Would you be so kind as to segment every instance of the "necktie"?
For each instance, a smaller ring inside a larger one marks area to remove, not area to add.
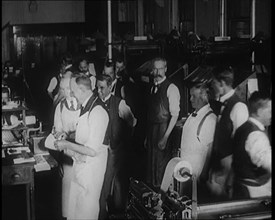
[[[158,85],[156,84],[154,84],[151,90],[151,94],[155,94],[156,93],[158,89]]]
[[[225,107],[226,107],[227,101],[225,101],[221,103],[220,111],[220,115],[221,115]]]
[[[70,110],[76,110],[74,108],[74,104],[72,99],[70,102]]]
[[[191,115],[192,117],[196,117],[197,115],[196,111],[195,113],[194,111]]]

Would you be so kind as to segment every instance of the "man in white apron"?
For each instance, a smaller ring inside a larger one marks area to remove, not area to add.
[[[80,112],[80,107],[75,98],[71,97],[70,82],[70,78],[62,78],[60,82],[60,89],[64,93],[65,99],[58,103],[55,110],[53,131],[56,139],[61,139],[62,136],[67,139],[70,140],[74,139],[76,127],[78,120]],[[62,216],[65,218],[68,214],[68,204],[69,198],[70,186],[72,175],[72,166],[73,162],[71,158],[67,155],[61,153],[61,164],[63,172],[62,179]]]
[[[97,102],[98,97],[92,92],[90,79],[86,76],[82,75],[75,75],[71,77],[70,86],[72,94],[78,101],[82,107],[78,123],[76,129],[75,143],[64,140],[55,141],[55,145],[58,150],[63,150],[74,158],[73,169],[73,174],[70,191],[69,200],[69,208],[68,219],[75,220],[79,219],[92,220],[98,219],[99,207],[99,200],[105,174],[107,161],[107,147],[109,146],[102,144],[104,139],[109,120],[108,112]]]

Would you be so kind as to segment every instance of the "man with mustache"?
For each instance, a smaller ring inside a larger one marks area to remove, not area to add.
[[[153,70],[151,73],[153,77],[154,84],[151,89],[149,96],[148,104],[147,121],[147,136],[145,140],[145,145],[147,149],[148,153],[147,181],[155,187],[160,187],[166,166],[168,162],[172,156],[172,148],[168,144],[168,139],[177,121],[179,115],[180,107],[180,95],[179,90],[176,85],[172,83],[167,79],[165,74],[167,70],[167,62],[164,58],[158,57],[153,60]]]

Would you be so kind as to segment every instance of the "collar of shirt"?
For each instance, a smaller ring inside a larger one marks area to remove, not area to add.
[[[166,77],[165,75],[160,81],[156,82],[154,82],[155,85],[159,85],[163,82],[165,81]]]
[[[70,64],[66,66],[65,69],[66,70],[70,68],[71,66],[72,68],[72,64]]]
[[[112,88],[114,86],[117,81],[116,77],[112,83]]]
[[[204,114],[203,115],[207,112],[208,112],[210,108],[210,104],[207,104],[205,105],[196,112],[192,112],[196,114],[196,116],[200,115]]]
[[[231,89],[229,92],[224,95],[220,97],[220,102],[224,103],[222,102],[224,102],[232,96],[233,96],[233,95],[235,91],[234,89]]]
[[[109,98],[110,100],[110,98],[112,94],[110,93],[109,95],[104,98],[105,99],[101,101],[106,102]]]
[[[83,109],[86,105],[89,99],[90,99],[93,94],[92,94],[88,97],[87,98],[81,105]]]
[[[249,116],[249,121],[250,121],[256,125],[263,131],[265,130],[265,128],[263,124],[261,122],[254,118],[250,117]]]

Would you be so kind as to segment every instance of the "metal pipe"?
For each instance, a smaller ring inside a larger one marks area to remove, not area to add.
[[[193,174],[191,178],[192,178],[192,216],[191,216],[193,220],[196,220],[197,218],[197,179],[195,174]]]
[[[220,36],[223,36],[221,37],[225,36],[225,27],[224,29],[225,25],[225,0],[221,0],[220,3],[221,1],[221,6],[220,10],[221,8],[220,17],[220,31],[221,29],[220,33]]]
[[[196,19],[197,15],[197,7],[196,9],[197,5],[197,0],[194,0],[194,33],[198,32],[197,31],[197,17]]]
[[[256,0],[252,0],[251,11],[251,38],[255,37],[255,22],[256,20],[255,21],[256,15],[255,17],[256,13],[255,15],[256,9]]]
[[[111,62],[112,62],[112,25],[111,21],[112,23],[111,14],[111,0],[108,0],[107,4],[108,16],[108,61]]]
[[[250,36],[251,38],[255,37],[255,21],[256,15],[255,17],[256,7],[256,0],[252,0],[251,5],[251,36]],[[256,70],[255,69],[255,64],[254,66],[255,58],[255,52],[253,51],[251,56],[251,60],[253,65],[252,66],[252,71]]]

